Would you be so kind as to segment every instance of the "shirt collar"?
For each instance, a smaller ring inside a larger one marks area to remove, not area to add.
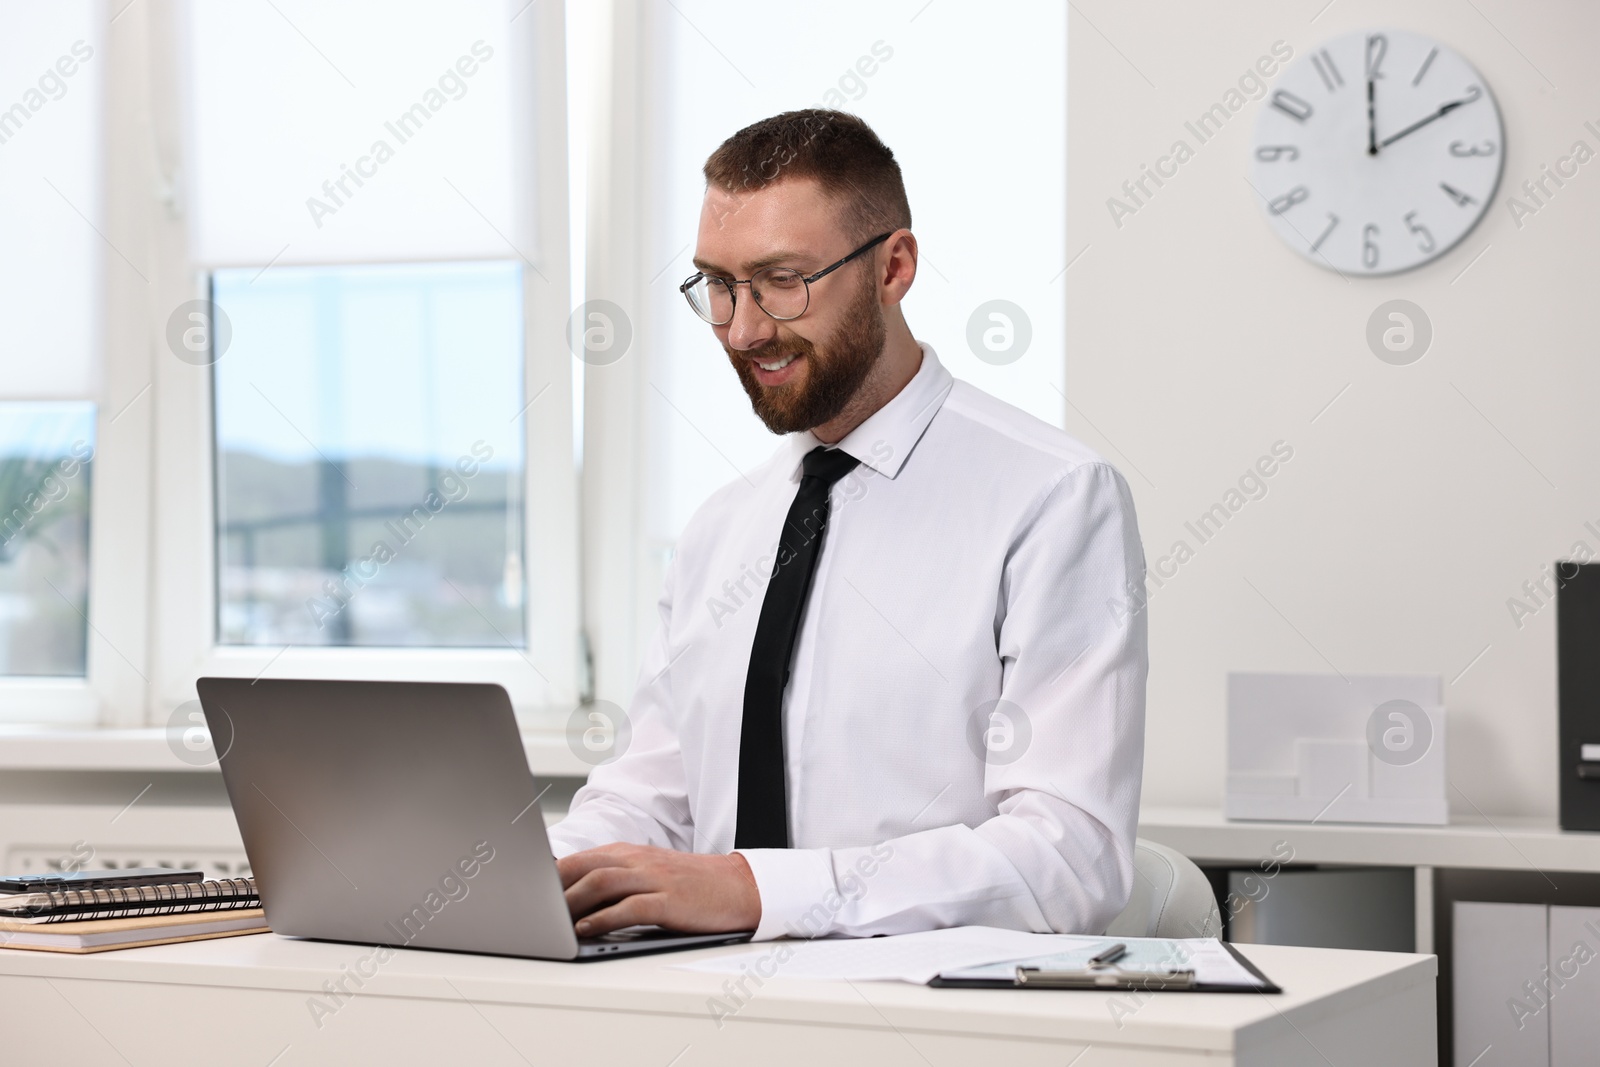
[[[918,371],[898,393],[839,442],[837,446],[877,473],[892,479],[896,477],[912,450],[943,403],[954,383],[952,375],[944,368],[931,345],[918,342],[923,356]],[[799,481],[802,457],[823,443],[807,430],[788,435],[789,459],[785,465],[791,481]]]

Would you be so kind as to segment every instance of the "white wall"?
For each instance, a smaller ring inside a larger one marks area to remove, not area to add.
[[[1497,0],[1357,0],[1196,4],[1078,0],[1068,26],[1068,257],[1083,253],[1067,273],[1067,426],[1122,466],[1135,493],[1145,545],[1152,562],[1188,533],[1183,529],[1279,439],[1295,449],[1260,499],[1247,504],[1152,596],[1146,804],[1220,803],[1223,778],[1225,673],[1231,669],[1440,673],[1446,682],[1452,810],[1554,816],[1557,795],[1554,607],[1515,624],[1506,602],[1579,539],[1600,552],[1600,475],[1593,309],[1600,216],[1600,161],[1588,163],[1536,215],[1514,222],[1506,197],[1581,139],[1600,149],[1585,120],[1600,122],[1600,70],[1593,61],[1600,7],[1571,0],[1533,5]],[[1306,262],[1274,237],[1244,176],[1257,103],[1248,104],[1133,216],[1115,226],[1105,201],[1186,133],[1183,125],[1214,103],[1279,39],[1300,55],[1342,31],[1386,25],[1435,35],[1474,63],[1498,99],[1508,145],[1499,197],[1481,224],[1457,249],[1424,269],[1389,278],[1347,280]],[[1363,340],[1368,315],[1392,297],[1419,303],[1435,327],[1431,350],[1409,367],[1380,363]]]

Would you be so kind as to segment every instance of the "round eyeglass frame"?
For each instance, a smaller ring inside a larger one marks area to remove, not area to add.
[[[679,289],[696,315],[711,325],[725,325],[731,323],[736,313],[737,285],[750,285],[753,301],[766,314],[778,321],[791,321],[800,317],[809,309],[810,285],[859,257],[888,239],[896,231],[891,231],[877,236],[837,261],[810,275],[804,275],[793,268],[773,266],[756,271],[751,278],[742,280],[714,277],[698,271],[682,283]],[[805,302],[799,311],[792,315],[776,315],[764,306],[754,283],[760,278],[786,273],[797,278],[805,285]],[[712,317],[708,310],[702,310],[691,294],[691,290],[702,281],[724,285],[729,295],[728,316],[720,321]]]

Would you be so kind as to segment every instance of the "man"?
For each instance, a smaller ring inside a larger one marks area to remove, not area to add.
[[[684,529],[660,599],[660,629],[646,656],[630,715],[633,741],[619,759],[595,769],[551,838],[580,936],[648,922],[686,931],[756,930],[756,937],[895,934],[962,924],[1098,934],[1127,903],[1141,778],[1147,650],[1144,613],[1125,607],[1143,587],[1144,562],[1128,485],[1108,463],[1068,435],[951,377],[930,347],[915,341],[899,307],[915,278],[918,250],[898,163],[862,120],[836,111],[783,113],[737,132],[711,156],[688,300],[724,348],[760,419],[787,439],[772,460],[714,494]]]

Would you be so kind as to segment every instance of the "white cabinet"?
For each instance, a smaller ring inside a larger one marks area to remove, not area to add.
[[[1528,904],[1457,902],[1454,908],[1454,1061],[1457,1067],[1588,1067],[1600,1062],[1600,908]]]
[[[1550,1061],[1553,1067],[1576,1067],[1600,1062],[1600,908],[1550,906],[1548,918],[1548,965],[1550,969],[1549,1024]]]
[[[1530,998],[1528,990],[1541,980],[1548,960],[1547,904],[1456,902],[1453,913],[1454,1061],[1457,1067],[1546,1067],[1551,1063],[1549,1013],[1544,1000]]]

